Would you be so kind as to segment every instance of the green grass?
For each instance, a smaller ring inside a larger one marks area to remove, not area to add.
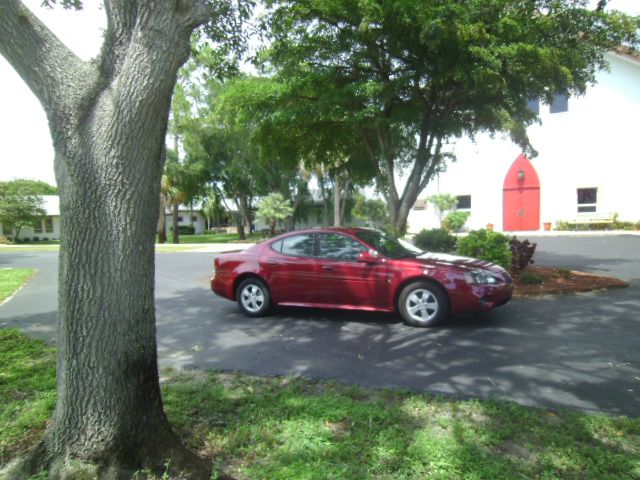
[[[180,235],[180,243],[230,243],[239,241],[239,234],[234,234],[220,233],[218,234],[204,234],[184,235]],[[168,233],[168,241],[171,241],[171,235],[172,234]]]
[[[24,269],[2,268],[0,271],[0,303],[1,303],[8,298],[23,285],[28,281],[28,279],[37,271],[34,269]]]
[[[0,465],[8,462],[16,453],[23,452],[36,443],[43,432],[55,404],[55,350],[41,342],[30,339],[13,329],[0,329],[0,402]]]
[[[336,383],[292,378],[262,378],[233,373],[205,372],[185,374],[165,369],[162,384],[166,411],[174,427],[188,445],[202,455],[213,459],[215,466],[240,479],[373,479],[380,480],[413,479],[595,479],[640,479],[640,420],[524,407],[508,402],[467,400],[461,401],[401,391],[364,389]],[[54,391],[53,350],[14,331],[0,329],[0,342],[9,348],[0,352],[1,391],[0,462],[18,454],[35,441],[53,405]]]

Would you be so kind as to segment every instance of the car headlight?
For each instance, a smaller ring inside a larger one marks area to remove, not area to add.
[[[485,271],[479,270],[478,271],[466,272],[465,275],[465,280],[470,284],[493,285],[497,284],[499,282],[498,278]]]

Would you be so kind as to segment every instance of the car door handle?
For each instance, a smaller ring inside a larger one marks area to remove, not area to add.
[[[333,267],[329,266],[322,266],[322,270],[327,271],[333,271],[334,269]]]

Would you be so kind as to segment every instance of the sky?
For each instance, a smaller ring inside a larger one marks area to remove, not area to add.
[[[16,178],[27,178],[44,181],[55,185],[53,165],[53,149],[44,111],[38,101],[25,84],[1,55],[0,57],[0,145],[0,181],[10,180]],[[41,0],[23,0],[26,5],[70,48],[82,59],[87,60],[97,55],[99,51],[106,22],[104,11],[97,0],[86,0],[82,12],[66,11],[59,7],[52,9],[41,7]],[[609,7],[634,15],[640,15],[640,0],[610,0]]]

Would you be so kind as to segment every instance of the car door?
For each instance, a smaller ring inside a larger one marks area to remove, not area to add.
[[[321,302],[327,306],[334,306],[360,308],[382,308],[387,303],[385,294],[386,282],[385,266],[382,262],[378,264],[366,263],[358,260],[360,253],[367,251],[369,247],[349,236],[341,233],[319,233],[318,238],[318,276],[315,287]]]
[[[315,251],[315,235],[310,233],[302,233],[288,236],[274,243],[265,252],[260,259],[261,269],[265,273],[272,296],[272,301],[276,304],[297,304],[301,305],[313,303],[317,301],[315,285],[317,275],[314,255]]]

